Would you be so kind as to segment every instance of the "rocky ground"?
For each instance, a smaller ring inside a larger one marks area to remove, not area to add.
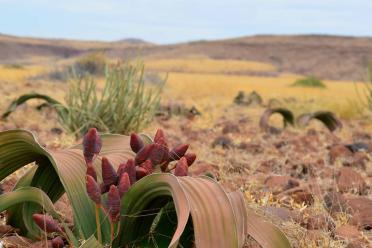
[[[193,118],[179,116],[168,118],[157,118],[145,132],[152,133],[159,127],[167,131],[169,142],[173,145],[180,143],[190,143],[190,149],[198,154],[197,162],[191,167],[191,174],[200,175],[210,171],[229,191],[240,189],[245,193],[248,208],[252,208],[282,228],[295,247],[370,247],[372,243],[372,166],[371,154],[372,150],[372,135],[363,121],[343,121],[344,128],[336,133],[331,133],[321,125],[314,123],[306,129],[288,129],[278,134],[265,133],[259,129],[258,120],[263,108],[250,109],[246,107],[230,106],[222,112],[221,116],[206,127],[199,124],[198,116]],[[32,124],[22,124],[16,117],[11,121],[0,123],[1,130],[14,128],[14,123],[18,123],[16,127],[31,129],[39,136],[41,142],[51,149],[59,149],[76,142],[72,136],[65,134],[56,121],[53,114],[44,109],[39,121],[35,120]],[[0,225],[0,238],[20,243],[19,236],[14,235],[17,231],[6,225]],[[17,174],[1,184],[6,192],[16,182]],[[68,203],[65,199],[56,204],[64,214],[69,216]],[[259,247],[250,238],[245,247]],[[46,246],[41,243],[29,245],[26,240],[23,246],[34,247]],[[47,116],[50,121],[46,125],[42,120]],[[25,110],[20,110],[19,119]]]

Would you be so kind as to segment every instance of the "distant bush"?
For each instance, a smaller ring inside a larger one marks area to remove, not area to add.
[[[106,58],[104,53],[102,52],[98,52],[94,53],[88,54],[80,58],[74,63],[72,67],[75,73],[80,76],[89,75],[103,75],[105,71],[106,63]]]
[[[24,69],[24,66],[20,64],[6,64],[2,66],[5,68],[8,69]]]
[[[304,78],[303,78],[296,81],[292,84],[292,86],[297,87],[304,87],[321,88],[326,88],[326,85],[320,80],[315,77],[311,76],[308,77]]]

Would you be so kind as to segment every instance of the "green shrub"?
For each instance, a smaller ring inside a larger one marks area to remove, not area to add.
[[[88,54],[80,58],[74,63],[72,67],[75,73],[80,76],[89,75],[103,75],[105,72],[106,62],[106,58],[104,53],[102,52],[98,52],[94,53]]]
[[[20,64],[6,64],[2,66],[5,68],[8,69],[24,69],[24,66]]]
[[[74,133],[79,136],[87,131],[88,127],[95,127],[100,131],[112,133],[127,134],[134,131],[138,131],[144,128],[149,124],[156,112],[160,101],[160,94],[162,90],[164,82],[161,85],[145,87],[144,78],[144,65],[141,63],[134,64],[126,63],[119,63],[115,65],[107,68],[105,75],[105,85],[101,92],[97,86],[96,80],[90,75],[80,76],[75,74],[69,82],[69,89],[65,98],[65,104],[60,103],[54,99],[48,96],[37,94],[30,94],[21,96],[10,104],[7,110],[2,117],[5,118],[15,110],[17,106],[31,99],[36,98],[42,99],[50,103],[57,111],[61,125],[68,131]]]
[[[303,87],[320,88],[326,88],[326,85],[320,80],[315,77],[311,76],[304,78],[295,81],[292,85],[292,86],[297,87]]]

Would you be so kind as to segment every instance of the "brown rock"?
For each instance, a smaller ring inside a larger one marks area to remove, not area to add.
[[[335,145],[331,147],[330,152],[329,150],[330,163],[333,164],[337,159],[342,158],[344,159],[349,157],[349,158],[353,156],[353,154],[346,146],[339,144],[340,145]]]
[[[5,247],[10,248],[27,247],[29,247],[32,241],[32,240],[29,239],[18,235],[16,236],[10,236],[2,237],[1,240]]]
[[[40,241],[33,243],[28,247],[33,248],[41,248],[39,247],[46,248],[53,248],[53,245],[51,240],[46,240],[48,241],[43,240],[41,241]]]
[[[271,176],[269,176],[265,181],[265,186],[272,191],[274,192],[272,193],[279,193],[292,188],[299,186],[299,182],[295,179],[289,176],[273,175]]]
[[[350,220],[350,224],[354,225],[361,229],[370,230],[372,229],[372,200],[364,197],[355,197],[351,198],[347,198],[347,200],[348,212],[351,213],[352,217]]]
[[[265,150],[258,144],[251,143],[241,142],[238,147],[239,149],[244,150],[248,152],[254,154],[261,153]]]
[[[326,194],[323,199],[324,199],[325,206],[330,214],[333,215],[336,213],[343,212],[345,212],[347,208],[346,201],[345,197],[340,193],[333,191],[331,191]]]
[[[306,235],[308,239],[314,241],[314,244],[318,244],[316,245],[319,246],[321,241],[324,239],[324,232],[321,230],[307,230]]]
[[[312,194],[307,187],[295,187],[295,188],[288,190],[282,193],[285,194],[290,195],[296,203],[302,204],[303,203],[307,205],[311,205],[314,201],[313,195]]]
[[[232,141],[229,137],[224,136],[220,136],[218,137],[214,140],[212,144],[212,148],[214,148],[218,146],[222,147],[224,149],[228,149],[232,147],[233,146],[233,142]]]
[[[344,240],[349,240],[349,241],[353,240],[357,240],[361,238],[362,238],[361,234],[355,226],[349,225],[346,224],[346,225],[341,226],[336,228],[334,232],[335,237]]]
[[[16,232],[19,232],[19,229],[16,229],[9,225],[0,225],[0,236],[3,236],[4,234],[8,234]]]
[[[282,207],[275,207],[269,206],[267,207],[262,207],[262,210],[267,214],[280,219],[283,221],[294,221],[299,222],[301,219],[301,215],[299,212]]]
[[[349,243],[348,243],[346,247],[344,248],[363,248],[366,246],[362,244],[364,243],[357,241],[353,241]]]
[[[347,167],[342,167],[344,168],[341,168],[336,178],[339,191],[343,193],[348,192],[354,192],[359,194],[363,194],[366,192],[367,186],[361,175],[357,172],[352,169]]]
[[[224,134],[233,133],[239,133],[240,131],[240,129],[238,125],[233,123],[227,123],[222,130],[223,135]]]
[[[189,174],[192,176],[201,176],[206,174],[207,173],[212,173],[215,177],[219,178],[219,167],[216,165],[204,162],[199,161],[193,165],[189,167]]]
[[[316,230],[314,229],[321,230],[328,230],[326,231],[333,230],[335,226],[335,225],[332,219],[332,218],[329,217],[328,214],[317,214],[313,215],[309,215],[311,216],[306,220],[306,228],[310,230]]]

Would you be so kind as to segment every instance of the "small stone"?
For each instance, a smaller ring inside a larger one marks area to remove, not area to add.
[[[352,157],[353,153],[347,147],[343,145],[335,145],[333,146],[332,146],[329,152],[330,159],[330,163],[333,164],[337,159],[341,158],[345,158]]]
[[[306,224],[307,229],[312,230],[318,229],[319,230],[326,230],[328,231],[334,229],[335,225],[332,219],[326,214],[315,214],[317,215],[312,215],[307,219]]]
[[[352,192],[354,192],[360,194],[364,194],[366,191],[367,186],[361,175],[357,172],[352,169],[347,167],[342,167],[344,168],[341,168],[337,176],[337,182],[338,188],[341,193]]]
[[[356,240],[361,238],[361,234],[355,226],[349,225],[347,224],[336,228],[334,232],[335,237],[344,240]]]
[[[231,139],[225,136],[220,136],[218,137],[214,140],[212,144],[212,148],[214,148],[218,146],[222,147],[224,149],[228,149],[232,147],[233,145],[233,143]]]
[[[265,181],[265,186],[269,189],[274,193],[279,193],[292,188],[299,186],[299,182],[295,179],[289,176],[273,175],[274,176],[269,176]]]
[[[340,193],[333,191],[329,192],[323,197],[325,206],[330,214],[333,215],[340,212],[345,212],[347,207],[345,197]]]

